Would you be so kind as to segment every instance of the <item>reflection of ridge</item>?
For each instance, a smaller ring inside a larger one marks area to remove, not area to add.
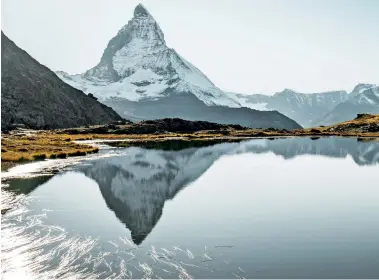
[[[379,162],[379,142],[358,142],[352,138],[323,138],[316,140],[305,138],[286,138],[272,141],[265,139],[261,139],[236,143],[226,143],[200,148],[193,148],[177,151],[170,151],[136,148],[128,148],[125,155],[117,157],[99,159],[90,166],[84,167],[83,172],[98,183],[102,194],[108,206],[116,215],[130,230],[134,243],[140,244],[152,230],[161,217],[165,201],[174,198],[177,193],[187,185],[198,178],[219,158],[224,155],[231,155],[250,152],[257,153],[272,152],[277,155],[282,155],[285,159],[292,158],[298,155],[319,155],[333,157],[345,157],[350,154],[358,165],[375,164]]]
[[[42,176],[38,176],[25,179],[26,178],[18,178],[12,179],[8,181],[4,181],[6,190],[10,191],[16,194],[16,195],[23,194],[28,194],[34,190],[39,186],[43,184],[53,177],[53,175],[44,175]]]
[[[282,155],[286,160],[301,155],[317,155],[336,158],[344,158],[350,155],[358,165],[370,165],[379,163],[379,142],[375,141],[369,142],[364,142],[358,141],[354,138],[325,137],[314,140],[310,138],[285,138],[278,141],[270,141],[264,149],[255,149],[254,152],[266,152],[271,151],[277,155]]]

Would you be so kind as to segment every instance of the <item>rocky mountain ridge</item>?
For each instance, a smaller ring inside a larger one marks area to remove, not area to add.
[[[349,95],[347,100],[341,103],[336,106],[331,110],[313,123],[315,125],[330,125],[352,119],[358,114],[379,114],[379,85],[367,84],[358,84],[354,89]]]
[[[244,106],[254,109],[263,110],[276,110],[296,121],[304,127],[310,127],[320,125],[329,125],[352,119],[358,114],[363,113],[379,114],[378,86],[373,84],[359,84],[349,93],[342,91],[333,91],[317,93],[301,93],[290,89],[286,89],[271,96],[259,94],[246,95],[242,94],[234,94],[238,100],[245,100]]]
[[[1,36],[2,46],[1,89],[1,130],[8,130],[20,125],[35,129],[50,129],[57,128],[74,127],[86,125],[102,124],[123,120],[114,110],[61,81],[55,73],[32,58],[28,53],[21,49],[2,32]]]

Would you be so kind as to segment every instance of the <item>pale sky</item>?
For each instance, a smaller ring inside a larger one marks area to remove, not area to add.
[[[141,1],[162,28],[168,46],[175,49],[178,53],[199,68],[217,86],[224,90],[249,94],[256,93],[272,94],[287,87],[305,93],[344,89],[350,91],[357,83],[379,83],[379,0],[185,0],[147,0],[143,1],[127,0],[2,0],[2,29],[8,37],[40,62],[53,70],[62,70],[72,74],[81,73],[97,64],[109,40],[132,18],[134,7]]]

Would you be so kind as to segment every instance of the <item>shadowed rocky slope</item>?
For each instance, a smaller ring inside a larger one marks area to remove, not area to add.
[[[118,114],[109,107],[84,94],[84,93],[70,86],[57,77],[55,73],[39,63],[2,33],[1,37],[2,43],[1,96],[1,122],[2,130],[12,129],[17,124],[23,124],[30,128],[37,129],[46,129],[70,127],[75,127],[84,125],[103,124],[123,119]]]
[[[149,120],[147,119],[178,118],[194,121],[205,121],[223,124],[237,124],[252,128],[267,128],[288,129],[288,130],[302,128],[299,124],[277,111],[260,111],[247,108],[235,108],[213,105],[209,107],[190,93],[177,93],[171,92],[165,97],[155,100],[132,101],[118,98],[107,100],[103,102],[113,108],[124,117],[134,121]]]

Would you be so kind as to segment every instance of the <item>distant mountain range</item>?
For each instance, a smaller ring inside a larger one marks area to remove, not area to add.
[[[85,94],[81,91],[76,89],[61,81],[54,72],[39,63],[2,33],[1,36],[2,52],[1,83],[1,129],[4,130],[12,129],[15,125],[22,124],[30,128],[39,129],[46,129],[72,127],[86,125],[103,124],[121,120],[123,119],[112,109]]]
[[[124,117],[135,121],[171,117],[181,118],[189,120],[202,120],[226,124],[239,124],[244,126],[266,128],[270,127],[292,129],[301,127],[294,121],[276,111],[262,112],[248,108],[241,108],[241,104],[228,94],[218,88],[197,68],[178,54],[175,50],[167,47],[162,30],[147,10],[140,4],[134,9],[134,17],[123,27],[119,31],[115,37],[110,40],[98,64],[84,73],[76,75],[70,75],[64,72],[57,72],[58,76],[67,83],[87,93],[92,93],[104,103],[111,106]]]
[[[362,84],[358,84],[354,89],[348,96],[348,99],[340,103],[327,113],[313,123],[313,125],[328,125],[341,122],[346,120],[353,119],[356,114],[360,113],[364,113],[379,114],[379,85]]]
[[[228,93],[236,98],[234,100],[239,100],[243,106],[260,110],[276,110],[295,120],[304,127],[309,127],[321,125],[329,125],[353,119],[358,113],[364,113],[379,114],[379,86],[371,84],[358,84],[350,94],[345,91],[334,91],[308,94],[296,92],[295,90],[286,89],[271,96],[259,94],[248,95],[233,93]]]

